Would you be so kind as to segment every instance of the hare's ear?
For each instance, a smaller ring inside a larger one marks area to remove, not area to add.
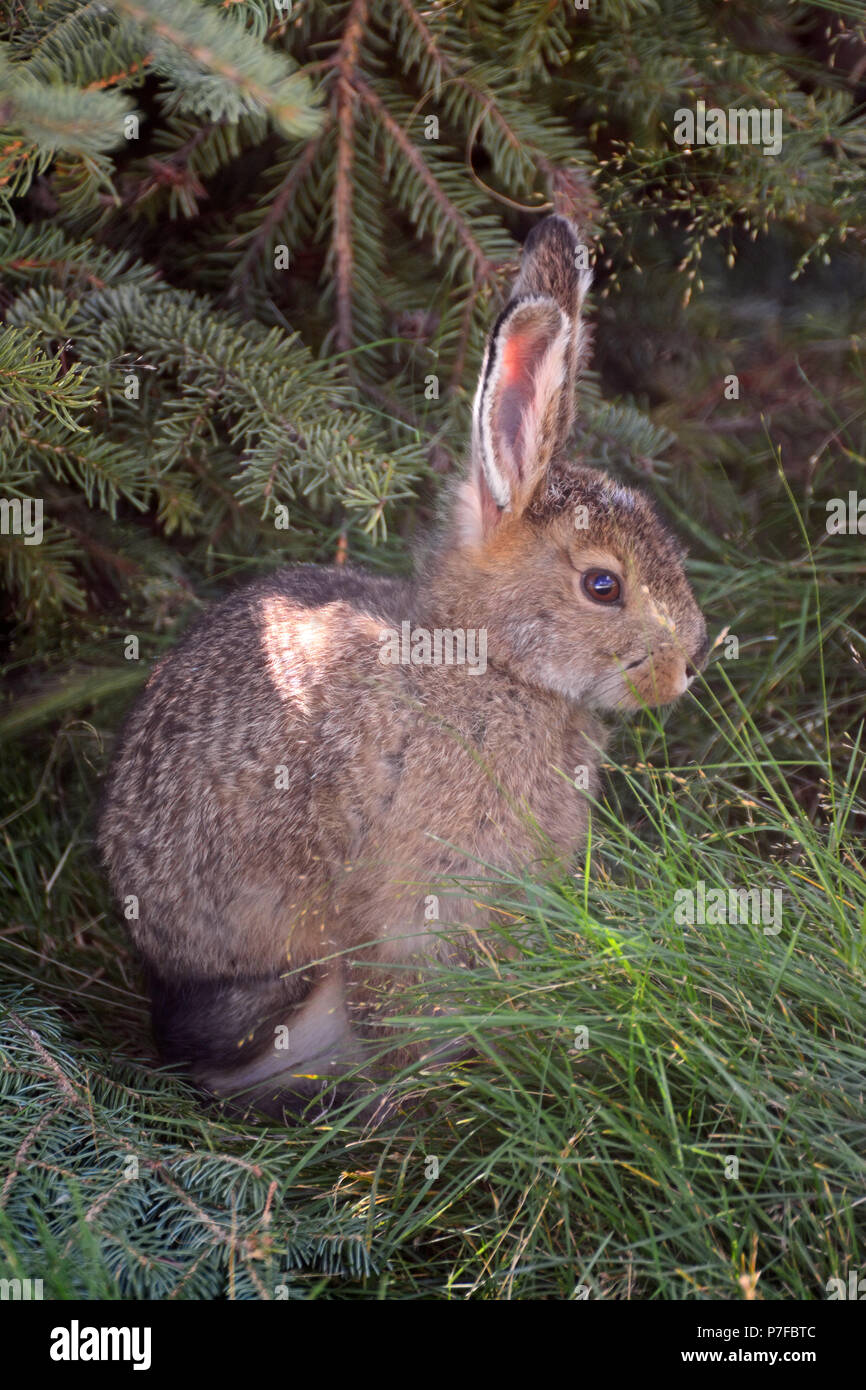
[[[580,269],[580,244],[576,231],[565,218],[551,217],[534,229],[526,243],[522,268],[511,299],[490,335],[474,404],[471,473],[463,496],[470,512],[464,515],[475,540],[484,539],[504,512],[522,513],[543,481],[552,458],[566,445],[573,418],[574,386],[580,355],[580,311],[589,273]]]

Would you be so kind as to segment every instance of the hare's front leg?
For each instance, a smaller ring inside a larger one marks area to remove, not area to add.
[[[464,1038],[437,1043],[428,1035],[421,1041],[409,1020],[414,1016],[453,1012],[453,1006],[438,994],[420,995],[417,990],[436,963],[469,964],[475,957],[465,929],[480,926],[485,914],[471,899],[448,888],[443,879],[444,870],[438,850],[435,865],[424,865],[429,879],[425,884],[417,867],[391,865],[389,874],[362,864],[352,878],[353,946],[343,953],[346,1008],[352,1031],[366,1051],[366,1066],[373,1075],[385,1075],[420,1060],[441,1061],[466,1055],[469,1046]]]

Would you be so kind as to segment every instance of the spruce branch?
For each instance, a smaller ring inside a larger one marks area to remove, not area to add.
[[[246,237],[235,237],[230,245],[235,246],[245,239],[248,241],[247,249],[232,271],[232,298],[249,283],[252,264],[260,259],[272,235],[283,219],[297,194],[299,188],[309,175],[321,147],[322,142],[331,127],[330,115],[324,118],[322,129],[318,137],[306,143],[300,156],[295,160],[275,191],[270,193],[267,200],[267,213],[256,231]]]
[[[38,333],[10,326],[0,327],[0,409],[15,412],[25,419],[33,418],[37,412],[44,413],[70,431],[83,431],[83,427],[75,420],[75,415],[95,403],[97,390],[85,381],[86,370],[78,364],[72,364],[66,371],[60,358],[50,358],[38,344]]]
[[[352,179],[356,93],[353,85],[362,37],[368,14],[368,0],[352,0],[335,63],[336,76],[333,111],[337,132],[337,152],[334,191],[332,248],[334,257],[337,315],[336,340],[338,351],[345,352],[352,346],[352,284],[353,262]]]
[[[0,45],[0,127],[23,136],[25,144],[40,155],[51,156],[60,151],[86,158],[94,158],[118,145],[123,139],[123,120],[132,108],[126,97],[115,91],[83,90],[68,83],[39,81],[26,66],[9,60],[8,45]]]
[[[483,284],[493,284],[499,270],[486,256],[455,204],[445,193],[418,149],[412,143],[375,91],[360,75],[356,74],[352,84],[419,178],[423,186],[442,217],[444,224],[450,227],[471,261],[476,280]]]
[[[321,116],[315,107],[309,80],[292,66],[286,57],[265,46],[230,16],[222,17],[195,0],[112,0],[115,9],[154,38],[153,67],[171,79],[174,88],[167,100],[169,109],[186,110],[207,109],[211,119],[236,118],[243,112],[266,111],[279,129],[292,136],[311,136],[319,127]]]

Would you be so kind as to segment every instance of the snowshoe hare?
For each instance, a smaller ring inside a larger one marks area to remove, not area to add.
[[[469,475],[454,489],[446,519],[413,580],[401,582],[342,567],[304,565],[279,570],[215,605],[156,668],[122,731],[106,791],[99,840],[116,894],[139,907],[128,926],[150,972],[155,1036],[162,1053],[217,1095],[241,1095],[277,1115],[358,1066],[374,1034],[379,984],[426,955],[460,950],[428,920],[430,895],[439,897],[441,926],[477,928],[486,916],[465,882],[482,871],[568,864],[585,841],[589,803],[571,779],[580,767],[589,796],[596,796],[604,731],[597,712],[669,703],[681,696],[706,657],[705,625],[682,568],[682,552],[645,498],[566,455],[582,348],[581,304],[590,276],[576,268],[579,237],[568,220],[553,215],[528,237],[513,294],[490,334],[475,400]]]

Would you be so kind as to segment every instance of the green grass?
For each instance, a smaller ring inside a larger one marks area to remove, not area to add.
[[[593,810],[591,855],[568,882],[545,886],[520,877],[487,890],[502,910],[513,959],[490,957],[471,970],[437,973],[424,988],[456,1011],[412,1022],[432,1037],[471,1034],[475,1055],[441,1070],[416,1068],[393,1083],[394,1114],[372,1133],[347,1110],[283,1131],[230,1122],[153,1065],[140,980],[92,857],[93,801],[116,708],[105,707],[98,727],[68,718],[37,762],[32,743],[6,743],[2,930],[4,1105],[0,1246],[5,1277],[42,1277],[46,1297],[275,1298],[551,1298],[664,1299],[825,1299],[827,1281],[862,1267],[866,1216],[863,1113],[866,1096],[866,1008],[863,973],[866,884],[861,858],[866,809],[863,781],[862,635],[855,625],[862,584],[862,537],[825,537],[819,516],[799,518],[783,479],[776,477],[775,527],[788,515],[789,558],[716,541],[694,565],[695,582],[715,633],[724,623],[741,635],[738,659],[726,659],[722,642],[695,693],[663,717],[649,711],[617,733],[604,802]],[[678,891],[718,887],[781,893],[781,926],[678,924]]]

